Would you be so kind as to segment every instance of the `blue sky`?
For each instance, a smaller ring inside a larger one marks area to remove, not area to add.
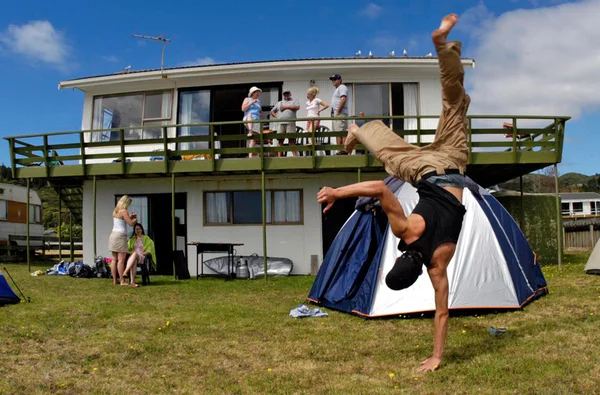
[[[409,55],[422,56],[433,50],[428,34],[444,14],[455,12],[461,16],[460,27],[452,35],[464,43],[464,56],[476,58],[476,69],[467,71],[467,84],[473,98],[470,114],[497,113],[544,115],[570,115],[575,118],[568,122],[561,173],[575,171],[589,174],[600,173],[598,155],[600,110],[600,48],[597,43],[600,27],[593,15],[600,15],[600,0],[561,1],[557,0],[506,0],[470,1],[396,0],[328,2],[304,2],[287,0],[260,3],[223,0],[216,2],[185,1],[169,2],[148,0],[143,3],[105,0],[95,6],[82,2],[59,0],[4,0],[0,21],[0,78],[4,94],[0,98],[0,115],[4,121],[0,136],[80,129],[83,93],[69,90],[57,91],[60,80],[118,72],[130,64],[133,70],[160,67],[160,45],[131,37],[132,33],[165,36],[174,40],[167,45],[165,65],[169,67],[197,63],[213,63],[294,58],[351,56],[359,49],[383,56],[393,49],[398,53],[407,48]],[[7,142],[0,142],[0,163],[9,164]]]

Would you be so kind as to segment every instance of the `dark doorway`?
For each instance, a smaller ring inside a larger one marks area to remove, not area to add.
[[[173,275],[172,233],[171,193],[163,193],[161,194],[145,194],[141,195],[129,194],[133,201],[129,211],[138,213],[138,217],[144,226],[146,235],[150,237],[154,242],[155,246],[157,270],[158,274]],[[175,228],[176,242],[178,249],[186,250],[185,246],[187,242],[187,209],[186,205],[187,197],[187,193],[175,193],[175,208],[176,224]],[[118,199],[123,195],[117,195],[115,198],[115,205]],[[132,229],[128,229],[128,238],[132,233]]]
[[[173,275],[172,232],[171,199],[171,193],[153,194],[148,195],[149,205],[149,230],[148,235],[151,237],[155,244],[157,260],[157,274],[168,275]],[[187,243],[186,210],[187,193],[175,193],[175,199],[176,224],[175,229],[176,243],[183,244],[183,250],[185,251],[185,243]]]
[[[355,205],[358,198],[346,198],[342,199],[338,199],[326,214],[322,214],[323,256],[325,256],[339,231],[355,210]],[[323,210],[327,205],[322,205]]]

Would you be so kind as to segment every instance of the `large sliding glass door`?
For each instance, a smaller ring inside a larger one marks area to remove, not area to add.
[[[359,116],[362,112],[366,117],[381,116],[390,116],[390,89],[389,84],[354,84],[354,96],[355,109],[354,114]],[[389,126],[389,119],[381,119],[385,124]]]
[[[354,98],[354,104],[353,111],[354,115],[358,116],[362,113],[367,117],[376,117],[380,116],[385,117],[392,115],[396,116],[407,115],[418,115],[418,83],[385,83],[383,84],[353,84]],[[416,130],[417,120],[413,118],[401,120],[397,120],[392,123],[387,119],[381,119],[387,126],[391,126],[395,130]],[[356,121],[359,126],[365,121]]]
[[[182,124],[190,124],[204,122],[218,122],[241,121],[244,116],[241,110],[242,102],[247,96],[250,87],[255,85],[262,89],[262,93],[260,97],[263,114],[262,118],[267,121],[271,110],[281,98],[282,82],[273,82],[271,83],[262,83],[238,85],[232,85],[198,88],[188,88],[179,90],[179,102],[177,123]],[[231,125],[215,125],[214,132],[216,136],[235,135],[246,135],[243,124],[233,124]],[[209,126],[193,127],[185,126],[177,129],[178,136],[198,135],[209,136]],[[208,141],[199,143],[182,143],[179,148],[183,150],[194,149],[208,149]],[[217,148],[235,148],[246,147],[243,141],[233,140],[235,141],[223,141]],[[265,122],[264,128],[269,129],[269,123]],[[247,156],[242,154],[238,156]]]
[[[210,106],[211,94],[210,90],[192,90],[188,91],[179,91],[178,118],[178,124],[190,124],[210,122]],[[191,136],[193,135],[208,136],[210,127],[206,126],[183,126],[178,128],[177,132],[178,136]],[[185,143],[180,143],[179,149],[183,150],[200,149],[205,149],[209,148],[208,142],[189,142]]]

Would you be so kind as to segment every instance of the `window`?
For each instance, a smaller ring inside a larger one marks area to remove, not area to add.
[[[7,220],[8,214],[7,200],[0,200],[0,220]]]
[[[148,223],[149,212],[148,207],[148,196],[134,196],[128,195],[131,197],[132,201],[128,209],[128,214],[137,213],[138,217],[137,218],[138,222],[142,225],[147,236],[149,234]],[[127,225],[127,232],[128,238],[133,232],[133,227]],[[115,195],[115,207],[119,199],[124,195]]]
[[[165,125],[171,119],[172,105],[172,91],[160,91],[114,96],[100,96],[94,98],[94,109],[92,129],[104,129],[138,127],[142,126]],[[129,140],[161,138],[162,134],[161,127],[154,128],[126,130],[124,138]],[[118,130],[92,133],[92,141],[118,141],[120,138]]]
[[[29,222],[35,224],[39,224],[42,222],[41,219],[41,206],[39,205],[30,205],[29,208]]]
[[[583,203],[581,202],[573,202],[573,211],[575,214],[579,214],[583,213]]]
[[[178,114],[178,123],[183,124],[190,124],[210,122],[210,99],[211,97],[210,90],[194,90],[192,91],[183,91],[179,93]],[[196,136],[194,135],[207,136],[209,133],[209,126],[184,126],[178,128],[177,132],[178,136]],[[209,142],[185,142],[180,144],[179,149],[185,150],[196,149],[205,149],[209,148]]]
[[[591,201],[590,204],[591,214],[593,215],[600,214],[600,202],[598,201]]]
[[[409,115],[414,116],[418,115],[418,83],[392,83],[390,84],[348,84],[349,92],[349,101],[348,105],[354,115],[360,115],[361,111],[366,116],[393,116]],[[403,119],[395,120],[393,126],[394,130],[417,130],[417,118]],[[386,125],[390,126],[390,120],[382,120]],[[363,121],[356,121],[359,126]],[[353,96],[354,105],[350,100]]]
[[[355,115],[362,112],[366,116],[390,116],[390,95],[389,84],[354,84],[355,100]],[[389,119],[383,119],[382,121],[389,126]]]
[[[562,213],[562,214],[566,216],[570,215],[570,204],[568,203],[561,203]]]
[[[205,224],[212,225],[262,224],[262,199],[260,191],[230,191],[226,192],[206,192],[204,196]],[[302,203],[302,192],[298,190],[272,190],[266,192],[266,222],[270,224],[303,224]]]

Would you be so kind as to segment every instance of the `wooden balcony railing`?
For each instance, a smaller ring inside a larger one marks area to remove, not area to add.
[[[295,134],[286,134],[285,138],[299,140],[297,145],[274,146],[273,141],[282,136],[265,130],[264,125],[276,125],[277,120],[254,122],[261,124],[261,133],[253,137],[247,137],[242,121],[134,127],[113,129],[73,131],[5,137],[9,144],[12,171],[15,178],[81,177],[125,174],[238,172],[287,170],[308,171],[330,171],[336,169],[381,169],[381,164],[361,146],[357,145],[355,155],[335,156],[344,146],[335,144],[335,137],[345,137],[346,131],[333,131],[323,128],[307,131],[300,129]],[[468,116],[468,132],[469,165],[536,163],[550,165],[561,161],[566,121],[570,117],[484,115]],[[432,125],[437,124],[438,116],[390,116],[386,117],[347,117],[348,121],[360,124],[377,119],[384,121],[399,135],[415,145],[422,146],[432,141],[435,130]],[[180,135],[188,128],[203,132],[197,135]],[[131,139],[131,135],[148,135],[152,138]],[[256,139],[256,147],[251,148],[247,145],[251,139]],[[303,125],[306,118],[291,120]],[[320,118],[322,123],[333,118]]]

